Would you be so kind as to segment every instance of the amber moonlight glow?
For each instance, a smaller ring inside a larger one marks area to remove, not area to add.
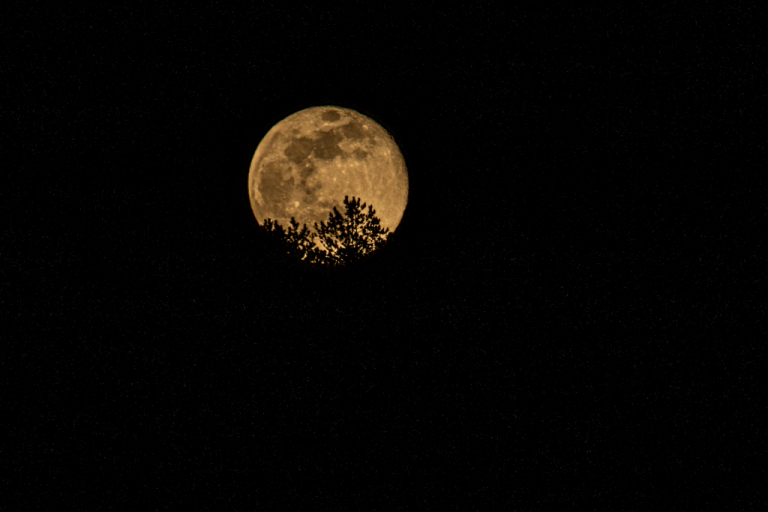
[[[249,192],[251,205],[257,221],[263,225],[265,218],[271,218],[287,228],[291,217],[295,217],[300,226],[306,224],[311,230],[315,222],[327,221],[329,214],[335,207],[344,214],[344,196],[357,197],[374,208],[383,226],[394,232],[402,218],[408,199],[408,175],[404,160],[392,137],[375,121],[353,110],[334,106],[318,106],[299,111],[282,120],[270,129],[258,146],[252,160],[249,175]]]

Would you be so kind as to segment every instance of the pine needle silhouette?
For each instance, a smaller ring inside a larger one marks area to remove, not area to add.
[[[265,229],[280,239],[285,248],[286,253],[301,260],[320,265],[335,266],[347,265],[365,258],[384,246],[390,235],[388,228],[382,228],[380,220],[371,204],[365,212],[366,204],[361,202],[359,198],[344,196],[345,214],[341,214],[335,206],[329,215],[328,222],[314,223],[314,232],[308,229],[306,224],[300,229],[297,221],[292,216],[289,228],[285,229],[276,222],[268,218],[264,224]]]

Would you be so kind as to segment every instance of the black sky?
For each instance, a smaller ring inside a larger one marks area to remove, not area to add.
[[[766,73],[758,19],[748,6],[698,1],[602,7],[397,6],[351,3],[332,7],[260,2],[244,8],[141,2],[90,9],[60,2],[15,3],[10,20],[11,52],[0,108],[7,130],[0,149],[9,181],[2,194],[2,372],[13,434],[3,457],[11,469],[9,510],[43,503],[148,503],[159,509],[182,501],[221,510],[550,510],[587,503],[641,510],[658,503],[682,511],[697,498],[754,504],[759,492],[734,478],[752,468],[766,448],[757,420],[757,376],[765,371],[765,225]],[[356,271],[314,276],[278,259],[258,235],[245,186],[250,160],[261,138],[277,121],[306,107],[329,104],[352,108],[376,120],[392,134],[404,154],[411,178],[409,203],[394,244],[378,261]],[[679,492],[668,499],[660,490],[672,478]],[[700,475],[716,476],[720,486],[704,487]]]

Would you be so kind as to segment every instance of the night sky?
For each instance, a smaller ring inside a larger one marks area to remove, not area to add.
[[[524,8],[483,4],[402,6],[365,2],[318,6],[260,2],[241,9],[209,2],[204,8],[161,2],[110,2],[91,11],[70,2],[18,2],[11,8],[7,67],[0,89],[3,176],[0,247],[0,378],[6,429],[0,508],[157,509],[292,511],[496,510],[689,509],[695,500],[735,510],[766,502],[738,474],[755,472],[766,451],[765,431],[758,422],[758,376],[766,372],[766,176],[768,79],[758,17],[740,2],[639,2],[636,7],[579,8],[548,3]],[[317,274],[283,259],[260,233],[249,204],[247,180],[250,161],[260,140],[275,123],[300,109],[331,104],[360,111],[387,128],[404,154],[411,184],[406,214],[386,251],[358,268]],[[674,496],[662,491],[674,480]]]

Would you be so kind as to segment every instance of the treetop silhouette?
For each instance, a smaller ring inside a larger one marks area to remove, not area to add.
[[[301,260],[321,265],[334,266],[346,265],[365,258],[384,246],[389,238],[389,229],[381,227],[381,222],[372,206],[361,203],[359,198],[344,196],[345,213],[343,216],[335,206],[326,222],[314,223],[314,232],[307,228],[306,224],[300,229],[297,221],[292,216],[289,228],[285,229],[275,221],[267,218],[264,223],[264,228],[281,240],[287,253]]]

